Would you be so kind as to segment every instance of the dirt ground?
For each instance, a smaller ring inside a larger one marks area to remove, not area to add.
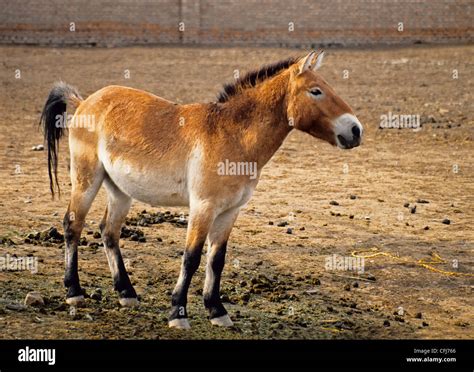
[[[222,84],[232,79],[235,70],[245,71],[304,51],[266,48],[192,48],[170,47],[102,49],[61,49],[30,47],[0,47],[0,193],[0,256],[32,257],[38,259],[38,271],[0,270],[0,338],[83,338],[98,339],[161,338],[350,339],[473,338],[474,240],[474,145],[473,95],[474,77],[474,46],[433,47],[421,45],[408,48],[329,50],[320,73],[353,108],[366,130],[363,145],[350,151],[340,150],[295,130],[265,168],[253,199],[241,214],[232,233],[222,284],[222,296],[236,327],[227,330],[210,326],[201,298],[204,273],[202,264],[192,283],[189,300],[191,331],[170,330],[167,325],[170,295],[178,275],[186,229],[169,222],[147,226],[127,226],[143,230],[146,242],[121,239],[128,270],[142,302],[138,309],[120,309],[104,254],[95,235],[105,204],[105,192],[101,190],[87,218],[85,245],[79,248],[80,281],[90,296],[85,307],[72,310],[64,304],[65,289],[62,284],[64,248],[62,243],[37,240],[37,233],[55,227],[62,233],[61,221],[67,205],[69,188],[67,141],[61,143],[60,177],[63,193],[62,200],[50,200],[45,151],[32,151],[32,147],[42,143],[42,135],[36,125],[45,100],[54,81],[61,79],[76,86],[85,97],[105,85],[118,84],[144,89],[179,103],[214,100]],[[344,256],[373,249],[393,255],[380,255],[365,259],[364,273],[327,269],[326,260],[334,254]],[[422,129],[379,129],[382,115],[420,115]],[[39,291],[46,302],[43,307],[27,307],[20,305],[29,291]],[[134,217],[141,211],[187,213],[183,208],[157,209],[135,202],[129,217]],[[415,263],[419,260],[432,261],[438,254],[442,261],[429,267],[467,275],[447,275]]]

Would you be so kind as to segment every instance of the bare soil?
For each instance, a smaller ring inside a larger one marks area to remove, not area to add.
[[[40,112],[53,82],[60,79],[76,86],[85,97],[105,85],[118,84],[144,89],[179,103],[214,100],[221,84],[232,79],[235,70],[245,71],[304,51],[266,48],[193,48],[169,47],[112,49],[13,47],[2,46],[0,72],[0,238],[0,256],[37,257],[38,272],[10,270],[0,272],[0,338],[173,339],[177,338],[334,339],[473,338],[473,276],[446,275],[416,264],[418,260],[432,260],[436,253],[444,261],[431,265],[437,269],[458,273],[474,273],[474,175],[474,122],[473,118],[474,46],[463,46],[394,48],[370,50],[329,50],[321,74],[353,108],[366,130],[363,146],[349,151],[340,150],[295,130],[266,167],[253,198],[238,219],[231,238],[222,285],[223,298],[236,327],[228,330],[210,326],[202,303],[203,265],[195,276],[189,295],[190,332],[169,330],[167,322],[171,291],[178,276],[186,230],[177,223],[167,222],[143,226],[126,226],[143,231],[146,243],[124,238],[121,244],[131,278],[142,300],[139,309],[120,309],[99,238],[93,238],[105,206],[105,192],[101,190],[89,214],[79,257],[81,283],[89,295],[102,291],[86,300],[86,306],[74,312],[64,304],[65,290],[62,283],[64,248],[60,241],[35,240],[35,234],[55,226],[62,233],[61,221],[67,206],[69,188],[67,141],[61,144],[60,177],[63,193],[61,200],[50,200],[45,151],[32,151],[31,147],[42,143],[42,134],[36,129]],[[374,248],[401,257],[377,256],[366,259],[364,273],[326,269],[326,259],[334,254],[345,256]],[[420,115],[423,129],[379,129],[382,115]],[[129,217],[140,217],[139,212],[155,213],[168,211],[173,215],[187,214],[186,209],[157,209],[135,202]],[[44,307],[19,307],[29,291],[39,291],[45,300]],[[14,78],[19,69],[22,78]],[[277,226],[287,220],[288,226]]]

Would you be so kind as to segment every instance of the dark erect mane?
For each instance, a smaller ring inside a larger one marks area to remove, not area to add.
[[[300,59],[296,57],[290,57],[290,58],[268,65],[261,67],[260,69],[249,72],[242,77],[237,79],[236,82],[225,84],[222,90],[217,97],[218,102],[222,103],[228,101],[230,97],[234,96],[242,90],[251,87],[255,87],[259,83],[277,74],[281,71],[288,68]]]

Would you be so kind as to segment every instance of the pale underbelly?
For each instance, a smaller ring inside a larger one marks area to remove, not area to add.
[[[171,170],[164,167],[156,166],[145,169],[136,169],[129,165],[117,161],[112,164],[105,162],[104,166],[107,173],[110,178],[120,190],[132,198],[141,202],[154,206],[189,206],[189,196],[186,179],[184,171]]]

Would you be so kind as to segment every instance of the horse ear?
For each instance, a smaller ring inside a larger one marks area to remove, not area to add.
[[[299,65],[299,71],[298,73],[300,74],[308,70],[309,70],[313,69],[313,65],[315,61],[316,53],[315,51],[312,51],[305,57],[300,60]]]
[[[324,51],[322,50],[318,50],[315,60],[314,66],[312,67],[314,71],[320,68],[322,64],[324,57]]]

